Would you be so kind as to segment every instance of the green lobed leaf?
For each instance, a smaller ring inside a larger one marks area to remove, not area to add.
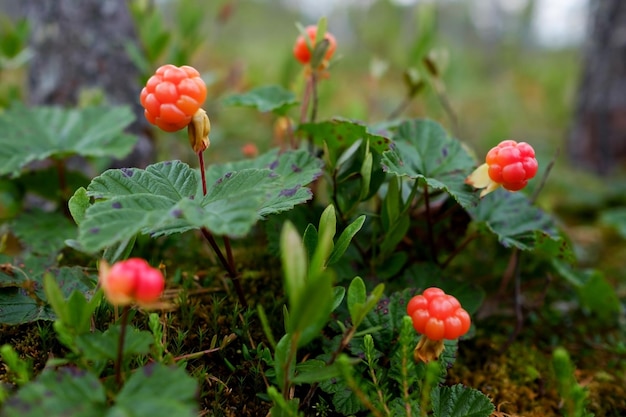
[[[167,161],[148,166],[145,170],[133,168],[108,170],[91,182],[87,189],[87,195],[96,199],[95,203],[85,211],[85,217],[79,226],[78,245],[87,252],[95,252],[109,246],[130,240],[135,234],[166,235],[205,227],[215,234],[237,236],[244,236],[261,217],[288,210],[312,198],[312,191],[304,186],[321,175],[321,161],[304,151],[285,152],[279,155],[274,151],[263,155],[256,159],[221,165],[214,165],[206,171],[208,195],[202,196],[200,172],[179,161]]]
[[[465,184],[465,179],[475,167],[475,162],[464,148],[460,141],[448,135],[441,125],[431,120],[414,119],[405,122],[400,125],[393,137],[393,146],[391,150],[384,152],[382,158],[383,170],[401,177],[405,176],[413,179],[425,181],[430,188],[447,192],[465,209],[475,206],[478,202],[478,194],[469,186]]]
[[[258,211],[260,216],[266,216],[283,212],[291,209],[297,205],[312,199],[312,191],[305,186],[312,182],[322,175],[322,161],[305,150],[290,151],[279,153],[279,149],[274,149],[254,159],[250,159],[229,163],[211,166],[206,170],[207,183],[212,183],[227,174],[245,169],[269,169],[270,173],[266,181],[268,188],[266,196]]]
[[[222,100],[222,104],[226,106],[235,106],[252,107],[261,112],[267,112],[271,111],[281,115],[286,113],[289,108],[297,104],[298,102],[294,93],[280,86],[274,85],[268,85],[255,88],[245,93],[231,95]]]
[[[73,218],[76,224],[80,224],[85,217],[85,213],[91,204],[90,203],[90,198],[88,197],[86,189],[83,187],[79,187],[76,191],[73,196],[69,199],[68,204],[69,211]]]
[[[267,186],[270,170],[245,170],[225,175],[208,188],[207,195],[203,197],[199,182],[199,173],[180,161],[168,161],[148,166],[146,170],[134,169],[109,170],[93,180],[87,191],[97,201],[85,212],[85,218],[79,226],[78,241],[86,251],[93,252],[130,239],[138,233],[157,236],[183,232],[193,229],[205,227],[217,234],[240,236],[245,235],[259,218],[257,211],[261,205]]]
[[[96,332],[79,335],[76,339],[76,344],[86,359],[96,361],[116,360],[116,358],[121,329],[119,325],[113,325],[103,332]],[[150,348],[154,341],[152,334],[147,331],[141,331],[131,326],[128,326],[124,342],[123,351],[124,355],[146,354],[150,352]]]
[[[0,175],[9,174],[15,177],[19,176],[21,169],[31,162],[54,157],[63,157],[75,154],[91,157],[112,157],[121,158],[129,154],[138,138],[125,134],[122,131],[135,119],[130,107],[90,107],[82,109],[66,109],[58,107],[43,107],[29,108],[21,104],[16,104],[0,115]]]
[[[106,394],[104,388],[96,376],[91,373],[81,369],[70,367],[66,367],[58,369],[46,368],[33,382],[26,384],[12,397],[8,399],[3,408],[2,413],[3,417],[29,417],[52,416],[81,417],[94,416],[92,417],[104,416],[106,408]]]
[[[311,136],[315,144],[321,147],[326,143],[329,154],[329,159],[334,164],[337,160],[340,150],[348,148],[359,140],[364,140],[369,141],[370,148],[380,154],[389,149],[389,145],[391,142],[389,138],[374,132],[367,126],[361,123],[341,118],[333,118],[333,119],[316,123],[308,123],[300,125],[297,132],[303,135]]]
[[[196,380],[187,374],[183,368],[166,366],[157,362],[143,367],[133,372],[116,399],[115,403],[108,415],[136,417],[147,416],[155,417],[186,416],[191,417],[196,416],[199,409],[196,398],[198,391],[198,384]]]
[[[472,219],[492,232],[497,236],[500,243],[506,247],[516,247],[522,250],[534,250],[540,248],[555,254],[559,258],[571,261],[574,257],[570,245],[559,233],[554,219],[540,209],[532,205],[526,196],[522,193],[509,192],[503,189],[499,189],[484,197],[478,206],[468,210]],[[548,238],[555,243],[545,242]]]
[[[52,320],[56,317],[52,309],[47,303],[47,299],[44,289],[44,276],[49,273],[56,281],[64,299],[68,299],[75,290],[91,298],[97,278],[80,267],[60,267],[50,266],[50,262],[47,258],[31,257],[20,261],[20,267],[9,266],[0,271],[0,323],[14,325],[39,320]],[[3,258],[6,263],[10,262],[10,258]]]
[[[45,212],[35,208],[33,211],[23,213],[12,222],[11,228],[13,232],[23,245],[33,253],[42,255],[55,254],[64,248],[66,239],[74,238],[76,231],[76,226],[69,220],[59,212]]]
[[[431,397],[433,412],[434,417],[489,417],[495,408],[490,399],[480,391],[458,384],[450,387],[446,386],[437,386],[432,390]]]

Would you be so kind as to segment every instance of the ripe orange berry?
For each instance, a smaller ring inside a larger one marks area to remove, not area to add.
[[[293,50],[295,58],[303,64],[309,64],[312,56],[312,50],[310,50],[303,35],[300,35],[296,40]],[[335,37],[327,31],[324,37],[324,39],[328,40],[329,44],[325,54],[324,59],[326,61],[330,60],[335,51],[337,46]],[[317,26],[312,25],[305,28],[307,34],[310,40],[312,47],[315,48],[315,42],[317,31]]]
[[[206,85],[195,68],[188,66],[177,67],[168,63],[158,68],[153,76],[149,78],[140,95],[140,101],[145,110],[144,113],[147,120],[167,132],[173,132],[186,127],[205,100],[207,94]]]
[[[486,159],[489,177],[496,183],[500,184],[506,189],[510,191],[518,191],[525,187],[530,179],[536,175],[538,168],[538,164],[535,155],[534,149],[528,143],[522,142],[518,143],[513,140],[505,140],[488,152]]]
[[[407,313],[412,319],[415,330],[433,341],[438,341],[444,339],[453,340],[465,334],[469,329],[471,324],[471,320],[469,315],[461,306],[459,302],[454,296],[446,294],[443,290],[433,287],[425,290],[422,295],[416,295],[407,303]]]

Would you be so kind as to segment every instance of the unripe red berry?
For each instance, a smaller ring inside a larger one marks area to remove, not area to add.
[[[140,95],[140,101],[145,110],[144,113],[147,120],[165,131],[173,132],[186,127],[205,100],[207,92],[206,85],[195,68],[188,66],[177,67],[168,63],[158,68],[153,76],[149,78]]]
[[[312,50],[310,50],[303,35],[300,35],[296,40],[293,50],[294,55],[297,60],[303,64],[309,64],[312,56]],[[336,49],[337,44],[334,36],[330,32],[325,32],[324,39],[328,40],[329,44],[324,57],[326,61],[330,60]],[[317,25],[306,26],[305,30],[310,40],[312,47],[315,48],[315,42],[317,31]]]
[[[131,258],[117,263],[110,267],[103,261],[101,262],[100,273],[100,283],[107,298],[113,305],[122,306],[131,304],[134,302],[141,304],[150,304],[158,300],[163,291],[165,283],[164,277],[159,269],[153,268],[144,260],[139,258]]]

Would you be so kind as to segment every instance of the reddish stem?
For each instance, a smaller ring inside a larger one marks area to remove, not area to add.
[[[128,319],[129,306],[125,306],[122,312],[121,321],[120,339],[119,340],[117,352],[117,358],[115,364],[115,378],[118,388],[121,388],[122,382],[122,377],[121,368],[123,360],[123,347],[125,339],[127,323]]]
[[[205,168],[204,164],[203,151],[199,151],[197,155],[198,155],[200,172],[201,174],[201,179],[202,185],[203,195],[206,195],[207,193],[206,177]]]

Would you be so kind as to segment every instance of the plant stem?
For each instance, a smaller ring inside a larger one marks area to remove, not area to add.
[[[233,262],[232,265],[225,257],[212,234],[206,227],[201,228],[201,232],[206,239],[207,240],[217,256],[220,262],[226,270],[233,284],[238,297],[239,301],[243,308],[247,308],[248,306],[238,275]],[[228,256],[232,259],[232,254]],[[224,238],[226,243],[227,237]]]
[[[457,247],[454,250],[445,260],[441,265],[442,269],[445,269],[450,263],[468,244],[479,236],[479,232],[474,232],[466,237],[462,243]]]
[[[309,123],[314,123],[316,119],[317,115],[319,98],[317,92],[317,76],[315,71],[311,73],[310,81],[311,85],[312,103],[312,107],[310,116]]]
[[[429,195],[428,186],[425,182],[424,187],[424,199],[427,227],[428,239],[432,258],[435,263],[438,263],[437,258],[437,251],[435,245],[434,233],[432,216],[430,208],[430,200]]]
[[[121,368],[123,360],[123,348],[126,332],[127,323],[128,319],[128,313],[130,309],[130,306],[124,306],[121,317],[121,324],[120,335],[117,352],[117,356],[115,364],[115,378],[118,388],[121,388],[122,382],[122,377]]]
[[[223,239],[227,255],[227,260],[224,256],[220,248],[217,244],[211,232],[207,228],[203,227],[201,231],[203,235],[207,240],[218,257],[223,266],[227,271],[237,293],[240,302],[244,308],[247,308],[247,304],[243,290],[240,283],[231,247],[230,240],[226,235]],[[201,175],[203,195],[206,196],[207,192],[206,176],[204,164],[203,151],[197,153],[198,156]]]
[[[312,91],[312,86],[311,75],[306,80],[305,89],[303,94],[302,103],[300,111],[300,122],[301,124],[306,122],[310,98]]]
[[[207,193],[206,175],[205,170],[203,154],[203,151],[200,151],[196,154],[198,155],[200,174],[201,172],[201,179],[202,185],[203,195],[206,195]]]

